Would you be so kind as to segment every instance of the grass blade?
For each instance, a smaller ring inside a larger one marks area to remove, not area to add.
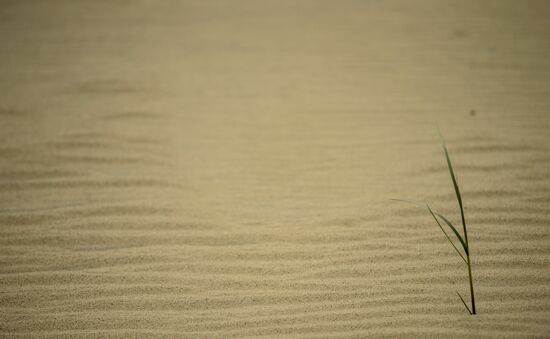
[[[436,212],[434,212],[435,214],[436,215],[442,219],[452,230],[457,237],[465,251],[467,255],[469,254],[468,247],[468,246],[462,238],[458,231],[457,230],[451,222],[445,217],[441,214]]]
[[[456,291],[463,304],[471,316],[476,314],[473,280],[471,262],[468,239],[467,230],[462,199],[458,183],[446,145],[444,138],[438,128],[447,165],[453,184],[456,196],[460,209],[461,219],[463,227],[463,235],[461,235],[454,225],[444,216],[436,211],[432,210],[428,203],[425,203],[431,215],[452,246],[466,264],[468,269],[471,303],[471,310],[458,291]],[[449,235],[443,226],[442,222],[446,224],[453,232],[460,242],[465,252],[464,256],[451,239]],[[391,200],[421,205],[418,202],[399,199],[389,199]]]
[[[466,264],[467,264],[467,262],[463,255],[462,255],[458,249],[452,241],[447,233],[444,229],[439,221],[436,216],[434,212],[426,202],[426,205],[429,211],[436,222],[444,234],[455,250]]]
[[[464,214],[463,204],[459,187],[457,181],[449,154],[446,145],[445,141],[440,131],[439,132],[442,143],[442,145],[449,171],[453,184],[457,199],[460,208],[462,224],[463,224],[464,236],[464,241],[467,247],[468,243],[467,231]]]
[[[467,305],[465,301],[458,291],[456,291],[459,297],[469,313],[471,315],[473,314],[469,307]]]
[[[467,262],[463,255],[462,255],[449,236],[437,218],[438,217],[442,219],[453,231],[459,240],[466,253],[468,253],[467,247],[464,241],[459,233],[449,220],[439,213],[431,208],[427,202],[420,202],[402,199],[389,199],[393,201],[403,202],[420,205],[421,204],[425,204],[434,219],[446,237],[453,247],[464,261]]]

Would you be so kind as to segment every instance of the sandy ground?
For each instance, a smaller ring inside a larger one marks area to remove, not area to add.
[[[4,337],[62,338],[67,337],[331,337],[335,338],[392,336],[545,337],[550,333],[550,1],[61,1],[1,1],[0,16],[0,335]],[[426,199],[457,223],[460,218],[437,135],[437,123],[447,139],[463,191],[473,259],[478,316],[469,317],[454,290],[468,295],[467,271],[425,209],[388,201],[392,198]]]

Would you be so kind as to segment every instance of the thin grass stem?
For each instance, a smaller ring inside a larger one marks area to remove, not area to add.
[[[433,218],[449,242],[460,257],[467,265],[471,300],[471,310],[465,301],[457,290],[457,294],[468,311],[470,315],[476,315],[476,310],[471,262],[470,253],[471,253],[468,240],[467,228],[466,223],[462,198],[458,182],[445,141],[438,127],[438,129],[446,161],[460,210],[461,219],[463,228],[463,234],[462,236],[455,226],[444,216],[431,208],[427,202],[425,204]],[[459,241],[466,255],[463,255],[454,243],[449,235],[445,230],[440,220],[450,228]],[[392,200],[418,204],[417,202],[407,200],[395,199],[390,199]]]
[[[472,313],[472,312],[468,306],[463,298],[457,290],[456,292],[464,305],[469,313],[471,315],[476,313]]]
[[[449,226],[456,236],[460,242],[466,254],[468,254],[468,247],[464,240],[463,239],[460,234],[454,226],[446,217],[439,213],[435,212],[436,215],[440,218]]]
[[[467,230],[462,199],[459,187],[449,154],[445,141],[440,131],[439,132],[441,139],[442,145],[448,167],[455,191],[457,200],[460,208],[460,211],[463,228],[464,236],[463,247],[465,244],[465,248],[467,260],[468,273],[470,289],[471,302],[472,308],[470,314],[476,314],[473,281],[471,266],[470,253]],[[464,301],[461,296],[461,300]]]
[[[441,224],[437,218],[435,213],[434,212],[426,202],[426,205],[429,211],[436,222],[447,239],[453,247],[457,253],[466,264],[467,264],[467,261],[452,241],[447,233],[444,229]]]

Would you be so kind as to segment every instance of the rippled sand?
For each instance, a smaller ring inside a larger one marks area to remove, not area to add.
[[[331,337],[335,338],[393,336],[543,337],[550,334],[550,3],[546,1],[90,1],[2,1],[0,14],[0,336],[45,338],[82,337]],[[425,209],[389,201],[394,198],[427,200],[458,223],[459,215],[437,135],[437,123],[447,139],[463,191],[473,262],[478,316],[469,317],[454,290],[469,295],[466,270]]]

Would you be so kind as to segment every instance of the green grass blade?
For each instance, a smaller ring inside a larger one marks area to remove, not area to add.
[[[458,291],[456,291],[459,297],[469,313],[471,315],[473,314],[469,307],[467,305],[465,301]]]
[[[468,248],[465,242],[460,234],[449,220],[441,214],[431,208],[427,202],[418,202],[409,200],[401,199],[389,199],[393,201],[404,202],[414,204],[425,204],[428,208],[429,211],[432,215],[434,219],[445,235],[451,244],[464,261],[466,261],[464,257],[456,247],[446,232],[437,218],[438,217],[440,218],[449,226],[460,242],[466,253],[468,254]]]
[[[464,236],[464,241],[467,247],[468,243],[467,230],[465,221],[463,205],[462,199],[460,191],[456,177],[448,151],[446,145],[445,141],[439,130],[439,133],[442,141],[442,145],[444,152],[449,171],[453,184],[457,199],[460,208],[462,224],[463,224]]]
[[[464,207],[460,190],[445,141],[440,131],[439,132],[442,143],[442,145],[448,168],[453,184],[456,196],[460,209],[462,225],[463,225],[463,234],[462,236],[455,226],[444,216],[436,211],[432,210],[428,203],[425,204],[428,210],[448,241],[466,264],[468,269],[471,301],[471,310],[468,306],[464,299],[457,290],[457,294],[470,315],[475,315],[476,313],[471,263],[468,239],[466,223],[464,213]],[[442,223],[446,224],[453,232],[460,242],[464,250],[465,254],[464,256],[455,244],[443,226]],[[419,204],[418,202],[399,199],[389,199],[391,200],[415,204]]]
[[[463,255],[462,255],[458,249],[452,241],[447,233],[444,229],[439,221],[436,216],[434,212],[426,202],[426,205],[430,213],[442,231],[447,239],[465,263],[467,264],[467,262]]]
[[[468,247],[468,246],[464,240],[462,238],[460,234],[451,222],[445,217],[441,214],[436,212],[433,213],[436,215],[444,221],[452,230],[460,242],[465,251],[467,255],[469,254]]]

